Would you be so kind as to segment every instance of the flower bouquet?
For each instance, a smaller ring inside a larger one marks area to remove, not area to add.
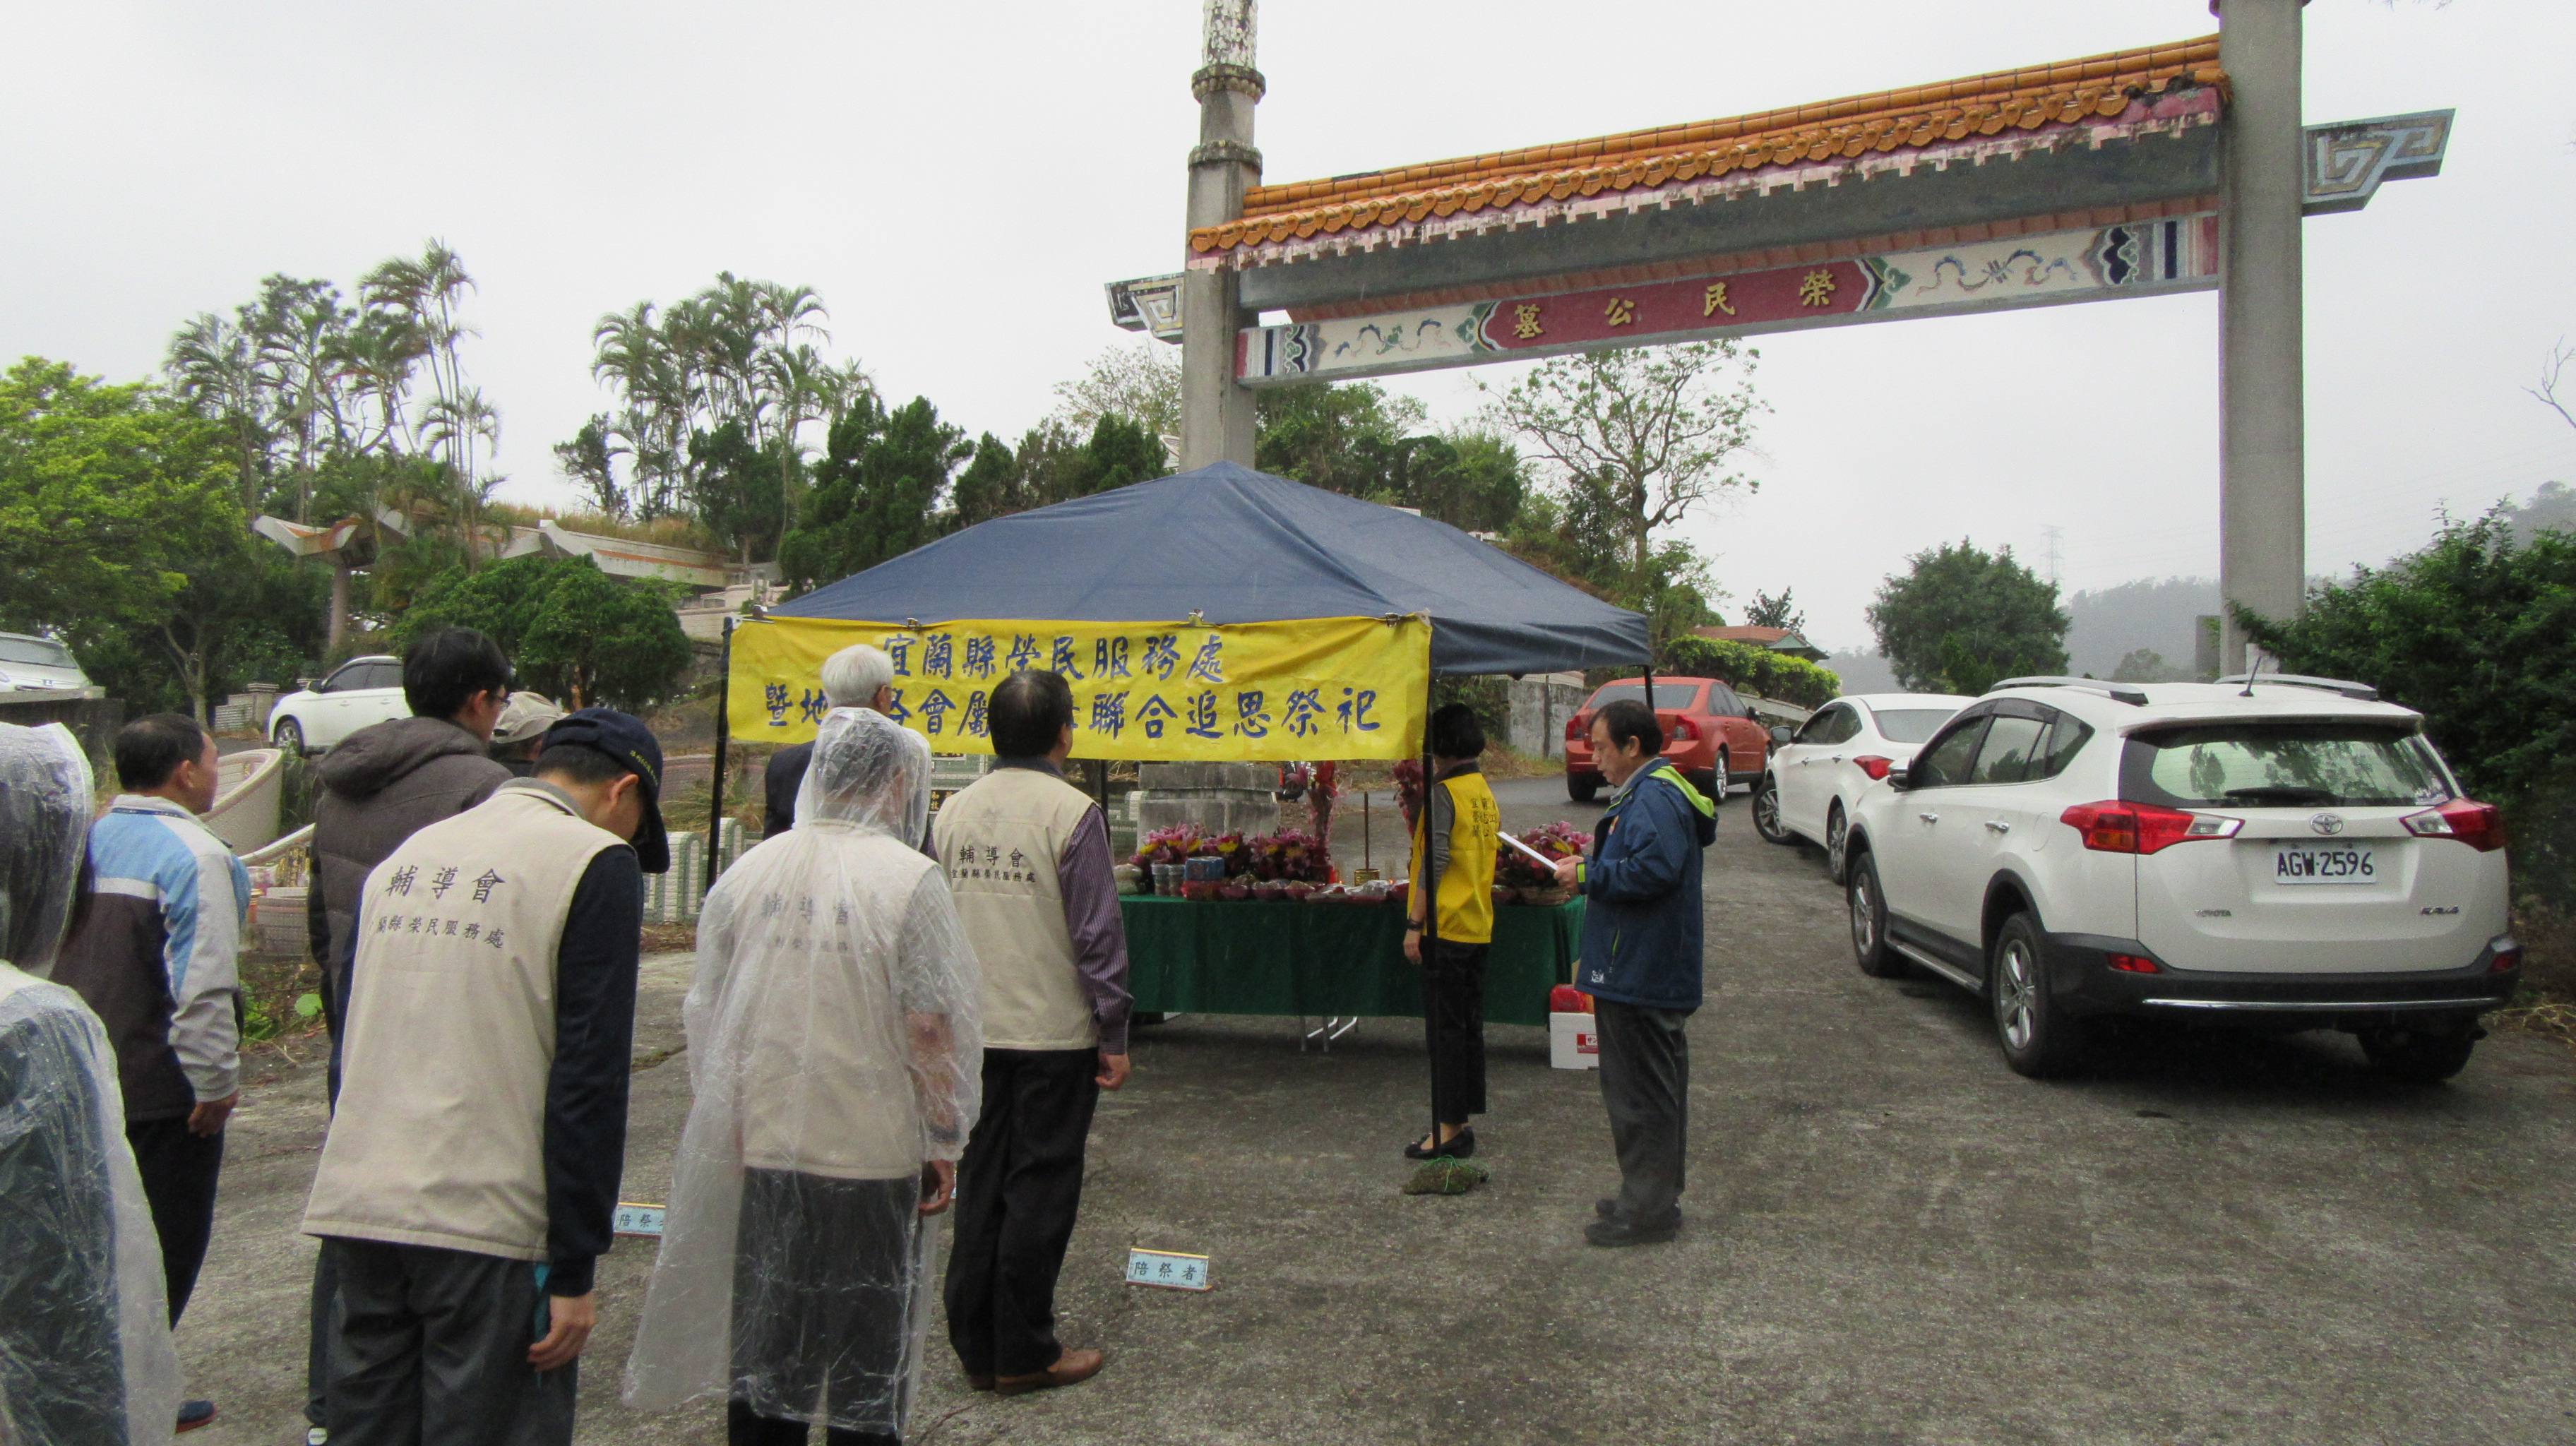
[[[1182,824],[1151,832],[1142,839],[1132,862],[1150,876],[1151,866],[1156,864],[1179,865],[1199,850],[1203,837],[1195,825]]]
[[[1222,834],[1201,837],[1192,851],[1195,857],[1216,857],[1224,860],[1224,873],[1229,880],[1251,872],[1252,854],[1244,836],[1237,830]]]
[[[1331,869],[1328,849],[1323,841],[1298,830],[1284,829],[1276,833],[1257,837],[1248,841],[1245,847],[1249,871],[1256,880],[1279,883],[1292,882],[1324,883],[1330,879]]]
[[[1559,905],[1571,900],[1573,888],[1558,881],[1552,868],[1544,867],[1517,849],[1506,846],[1499,851],[1496,871],[1497,883],[1518,889],[1520,902],[1541,905]],[[1561,821],[1518,835],[1521,843],[1552,860],[1583,857],[1591,848],[1591,836]]]

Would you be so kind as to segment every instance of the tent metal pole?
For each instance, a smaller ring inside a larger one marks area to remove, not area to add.
[[[1429,711],[1426,712],[1422,749],[1422,786],[1416,825],[1421,831],[1421,859],[1431,887],[1424,896],[1424,930],[1420,947],[1421,995],[1426,1023],[1426,1041],[1435,1041],[1440,1037],[1436,1021],[1433,983],[1438,933],[1439,879],[1429,838],[1432,813],[1429,797],[1436,782]],[[1440,1058],[1436,1042],[1428,1052],[1431,1069],[1432,1128],[1428,1137],[1436,1158],[1443,1120]]]
[[[1643,671],[1643,687],[1645,704],[1651,715],[1655,711],[1654,692],[1654,675],[1650,664]]]
[[[737,617],[728,617],[724,620],[712,761],[711,795],[705,867],[701,875],[701,900],[710,887],[717,870],[723,816],[729,741],[730,654]]]

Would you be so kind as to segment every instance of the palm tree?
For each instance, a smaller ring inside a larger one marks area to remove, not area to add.
[[[463,529],[468,571],[476,566],[482,510],[501,479],[482,477],[477,466],[477,444],[498,445],[499,415],[486,401],[479,388],[467,387],[455,396],[439,396],[423,408],[420,431],[423,444],[434,456],[442,453],[455,491],[455,511]]]
[[[262,466],[271,440],[266,429],[265,378],[257,344],[248,332],[212,313],[202,313],[180,329],[171,341],[164,366],[175,392],[194,410],[221,423],[233,442],[244,510],[257,511],[264,479]]]

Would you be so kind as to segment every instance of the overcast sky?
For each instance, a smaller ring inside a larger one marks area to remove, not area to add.
[[[546,450],[610,400],[588,377],[590,325],[603,311],[692,292],[720,270],[814,286],[831,306],[834,354],[858,356],[896,399],[925,393],[955,422],[1012,437],[1051,408],[1050,388],[1112,342],[1100,283],[1177,268],[1199,14],[1196,4],[572,3],[8,3],[0,99],[0,352],[45,354],[121,380],[155,369],[170,331],[194,312],[232,309],[271,271],[340,281],[434,234],[455,245],[480,283],[468,369],[502,411],[507,498],[569,502]],[[2319,0],[2307,10],[2306,116],[2314,123],[2456,105],[2461,116],[2442,177],[2388,185],[2367,211],[2308,222],[2310,571],[2381,560],[2422,542],[2440,505],[2467,511],[2576,473],[2576,433],[2522,393],[2555,341],[2576,334],[2576,89],[2576,7],[2565,0]],[[1759,494],[1690,524],[1732,594],[1794,586],[1820,643],[1857,645],[1876,583],[1910,552],[1962,535],[2039,559],[2057,527],[2068,589],[2216,570],[2217,300],[2209,294],[1821,331],[1762,339]],[[1270,0],[1261,13],[1259,141],[1274,183],[1747,112],[2208,33],[2206,0],[1856,0],[1427,4],[1409,0]],[[1445,422],[1473,411],[1492,368],[1398,380]]]

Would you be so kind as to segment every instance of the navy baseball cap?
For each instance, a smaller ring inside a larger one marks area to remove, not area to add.
[[[642,782],[644,819],[632,843],[643,873],[664,874],[671,864],[668,837],[659,806],[663,761],[659,742],[641,720],[622,712],[604,708],[585,708],[561,717],[544,733],[541,751],[564,745],[584,746],[608,755]]]

